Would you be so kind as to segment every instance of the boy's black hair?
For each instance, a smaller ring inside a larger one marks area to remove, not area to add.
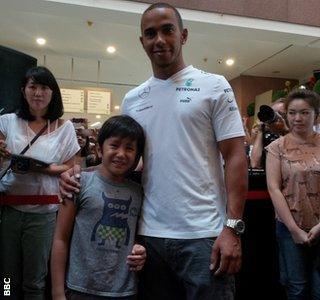
[[[29,69],[26,73],[22,83],[22,90],[24,91],[27,83],[31,78],[35,83],[44,85],[49,87],[52,91],[52,98],[49,104],[47,112],[43,117],[48,120],[53,121],[60,118],[63,114],[63,104],[61,95],[59,87],[57,82],[53,74],[45,67],[40,66],[34,67]],[[20,106],[17,112],[17,116],[25,120],[31,121],[36,119],[30,112],[28,103],[25,98],[22,92],[21,93]]]
[[[101,149],[103,148],[103,144],[105,140],[111,137],[130,138],[137,141],[137,153],[136,160],[138,160],[143,153],[145,142],[145,137],[143,129],[139,123],[129,116],[125,115],[121,115],[117,116],[114,116],[108,119],[102,126],[99,132],[98,139],[98,143]]]
[[[155,3],[151,5],[143,12],[142,17],[149,11],[154,10],[152,9],[163,8],[167,8],[173,10],[176,16],[178,22],[179,28],[182,32],[183,28],[183,23],[182,18],[178,10],[173,6],[167,3],[166,3],[158,2],[160,3]]]

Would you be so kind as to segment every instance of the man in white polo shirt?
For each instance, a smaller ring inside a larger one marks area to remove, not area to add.
[[[138,232],[147,249],[148,257],[142,279],[141,291],[144,299],[233,299],[234,294],[233,275],[239,270],[241,262],[241,252],[240,235],[244,229],[242,215],[247,184],[247,168],[243,137],[244,135],[242,124],[232,89],[223,76],[206,73],[184,63],[181,46],[186,43],[188,32],[183,27],[180,14],[174,7],[163,3],[152,4],[143,14],[141,21],[141,43],[152,64],[153,76],[138,87],[130,91],[124,98],[122,112],[131,116],[143,126],[146,134],[146,143],[143,172],[143,184],[145,195]],[[225,163],[225,171],[222,164],[221,153]]]

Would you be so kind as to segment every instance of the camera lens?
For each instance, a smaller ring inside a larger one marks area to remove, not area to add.
[[[260,108],[260,109],[257,115],[260,121],[266,123],[274,123],[272,122],[276,121],[276,115],[273,109],[269,106],[265,105],[261,105]]]

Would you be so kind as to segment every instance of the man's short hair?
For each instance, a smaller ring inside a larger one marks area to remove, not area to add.
[[[143,12],[142,17],[149,11],[154,10],[152,9],[163,8],[167,8],[173,10],[176,16],[178,22],[179,28],[182,32],[183,28],[183,23],[182,18],[178,10],[173,6],[167,3],[166,3],[158,2],[160,3],[155,3],[151,5]]]

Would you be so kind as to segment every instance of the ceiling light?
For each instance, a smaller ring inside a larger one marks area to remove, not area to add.
[[[90,125],[90,127],[94,127],[99,125],[102,123],[99,121],[97,122],[96,122]]]
[[[229,66],[232,66],[234,64],[234,60],[230,58],[226,60],[226,64]]]
[[[45,45],[46,44],[46,40],[43,38],[37,38],[36,40],[37,44],[41,45]]]
[[[98,119],[101,119],[101,115],[96,115],[97,120]]]
[[[112,54],[116,52],[116,48],[113,46],[108,46],[107,48],[107,52],[111,54]]]
[[[121,107],[117,105],[115,106],[114,107],[115,110],[119,110],[120,108]]]

